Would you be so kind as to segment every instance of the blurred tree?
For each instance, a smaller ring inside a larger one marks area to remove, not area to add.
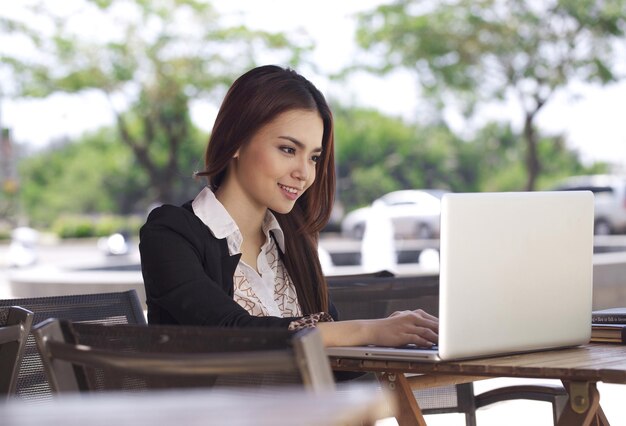
[[[455,163],[457,138],[444,126],[421,127],[403,122],[401,119],[387,116],[375,110],[358,108],[346,108],[334,104],[336,139],[336,154],[339,197],[347,209],[369,204],[374,199],[392,190],[415,188],[449,188],[459,185],[458,170]]]
[[[501,123],[491,122],[480,129],[472,139],[461,146],[460,155],[466,157],[464,170],[469,170],[473,175],[474,187],[481,191],[514,191],[524,187],[527,177],[525,166],[525,152],[522,140],[523,136],[514,132],[509,123]],[[598,162],[588,165],[582,163],[577,152],[569,149],[560,135],[552,136],[537,134],[537,149],[538,161],[543,165],[542,172],[537,182],[537,189],[548,189],[553,186],[556,181],[568,176],[584,174],[606,173],[609,168],[607,164]]]
[[[375,199],[388,192],[401,189],[437,188],[461,192],[492,191],[508,191],[517,190],[525,184],[524,147],[520,136],[513,131],[510,124],[489,123],[477,131],[475,136],[469,140],[462,140],[443,124],[420,125],[407,123],[399,118],[387,116],[375,110],[360,108],[349,108],[338,105],[333,105],[335,119],[338,196],[346,211],[369,204]],[[577,152],[569,150],[560,137],[538,135],[538,158],[545,166],[538,186],[545,190],[565,176],[606,172],[608,168],[606,164],[599,163],[589,166],[582,165]]]
[[[63,214],[77,214],[98,215],[107,213],[114,214],[144,214],[155,195],[145,190],[150,187],[150,177],[145,169],[136,166],[136,160],[132,151],[128,146],[118,143],[117,128],[111,127],[88,133],[73,141],[66,140],[54,142],[44,150],[31,155],[20,162],[20,174],[29,178],[23,180],[20,197],[21,203],[34,225],[47,227]],[[186,200],[193,198],[204,183],[188,173],[174,178],[173,187]],[[204,148],[206,137],[194,130],[193,142],[181,148],[179,154],[183,163],[199,162]],[[131,132],[140,126],[139,120],[129,120]]]
[[[490,123],[478,132],[474,140],[462,141],[443,125],[423,126],[405,123],[399,118],[386,116],[378,111],[334,105],[338,180],[338,198],[346,210],[369,204],[376,198],[391,190],[417,188],[441,188],[467,192],[516,190],[524,183],[523,146],[508,124]],[[20,203],[29,214],[33,226],[49,227],[60,217],[70,215],[75,223],[77,215],[97,217],[107,213],[131,214],[137,213],[141,216],[153,198],[150,188],[150,178],[145,169],[138,167],[132,151],[128,146],[118,143],[117,128],[111,127],[88,133],[75,140],[57,141],[46,148],[21,160],[19,165],[20,175],[29,177],[21,182]],[[540,160],[546,164],[540,186],[547,189],[557,180],[567,175],[606,172],[600,164],[589,168],[581,165],[576,152],[569,151],[563,143],[554,143],[554,138],[541,137],[539,145]],[[206,136],[192,128],[191,142],[181,147],[179,154],[182,163],[200,167]],[[193,198],[205,182],[185,173],[175,178],[175,190],[186,200]],[[138,132],[143,124],[133,109],[126,114],[130,132]]]
[[[91,90],[103,92],[109,100],[116,118],[117,136],[132,152],[135,164],[147,173],[147,186],[154,192],[152,201],[175,202],[181,199],[181,189],[175,186],[180,174],[188,176],[192,170],[181,150],[194,137],[188,110],[191,101],[210,97],[230,83],[235,76],[252,67],[271,51],[274,61],[295,66],[309,48],[301,39],[297,46],[283,34],[252,31],[242,27],[224,26],[212,6],[201,0],[80,0],[61,3],[35,0],[25,4],[19,19],[0,15],[0,30],[5,48],[0,48],[0,64],[11,70],[9,81],[4,83],[3,92],[16,97],[46,97],[58,92],[75,93]],[[123,113],[132,108],[132,114]]]
[[[4,228],[13,227],[19,225],[19,183],[16,172],[15,165],[22,155],[22,150],[20,146],[12,142],[9,130],[0,128],[0,234],[3,234]]]
[[[433,98],[439,111],[443,105],[457,107],[469,118],[475,113],[477,104],[496,100],[517,99],[524,115],[523,138],[525,145],[526,189],[532,190],[542,169],[539,152],[539,137],[536,127],[536,117],[556,91],[576,81],[607,83],[621,78],[617,65],[625,59],[617,54],[623,45],[626,28],[626,0],[554,0],[544,1],[522,0],[453,0],[438,2],[419,0],[397,0],[360,15],[357,36],[358,42],[363,49],[375,54],[376,62],[358,66],[380,74],[398,67],[414,70],[425,93]]]
[[[122,144],[110,143],[116,139],[113,129],[105,129],[85,136],[77,141],[56,141],[46,149],[30,156],[20,162],[20,174],[29,177],[22,182],[21,198],[33,224],[46,226],[53,222],[60,213],[106,213],[123,212],[117,208],[125,203],[117,197],[130,198],[135,195],[145,182],[140,182],[141,176],[134,164],[132,152]]]

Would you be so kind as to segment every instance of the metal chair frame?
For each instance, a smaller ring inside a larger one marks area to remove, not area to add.
[[[0,395],[11,396],[15,394],[18,376],[26,345],[27,338],[30,332],[33,320],[33,313],[19,306],[12,306],[0,310]]]
[[[230,329],[206,327],[159,325],[127,325],[73,324],[68,321],[50,319],[35,326],[33,331],[50,384],[55,392],[88,391],[100,390],[95,382],[84,379],[95,369],[102,373],[104,382],[112,374],[134,377],[157,377],[161,380],[193,378],[194,387],[202,377],[227,376],[232,375],[297,373],[305,386],[314,391],[334,390],[335,384],[319,331],[312,328],[293,333],[285,330],[252,329]],[[131,348],[119,349],[119,341],[132,342]],[[159,340],[173,346],[161,347]],[[140,334],[146,339],[133,339]],[[170,387],[179,387],[173,381]],[[146,380],[145,389],[151,388]]]
[[[36,324],[52,317],[92,323],[123,324],[127,323],[146,324],[146,319],[137,293],[134,289],[129,291],[119,292],[23,298],[0,300],[0,307],[19,306],[33,313],[32,324]],[[32,401],[47,400],[51,398],[52,394],[32,332],[26,341],[21,365],[15,385],[15,395],[23,400]]]

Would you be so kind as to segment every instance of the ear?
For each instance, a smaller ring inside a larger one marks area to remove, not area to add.
[[[232,158],[235,159],[237,159],[239,156],[239,148],[235,153]]]

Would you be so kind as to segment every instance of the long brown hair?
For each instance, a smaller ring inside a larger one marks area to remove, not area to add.
[[[282,258],[296,289],[299,303],[305,315],[322,311],[328,312],[328,291],[317,253],[319,232],[329,220],[333,203],[335,185],[333,117],[327,102],[319,90],[308,80],[293,70],[270,65],[255,68],[245,73],[235,81],[228,91],[217,115],[205,154],[205,170],[196,174],[207,177],[211,189],[215,191],[222,183],[231,160],[239,148],[250,141],[257,131],[282,113],[292,110],[310,110],[318,112],[323,122],[322,154],[316,166],[316,179],[309,189],[297,200],[292,211],[286,214],[274,213],[285,235],[285,253]]]

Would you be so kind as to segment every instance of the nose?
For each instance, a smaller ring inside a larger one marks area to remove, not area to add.
[[[314,176],[314,163],[313,166],[307,158],[297,159],[297,163],[292,173],[293,177],[301,181],[307,182],[311,176]]]

